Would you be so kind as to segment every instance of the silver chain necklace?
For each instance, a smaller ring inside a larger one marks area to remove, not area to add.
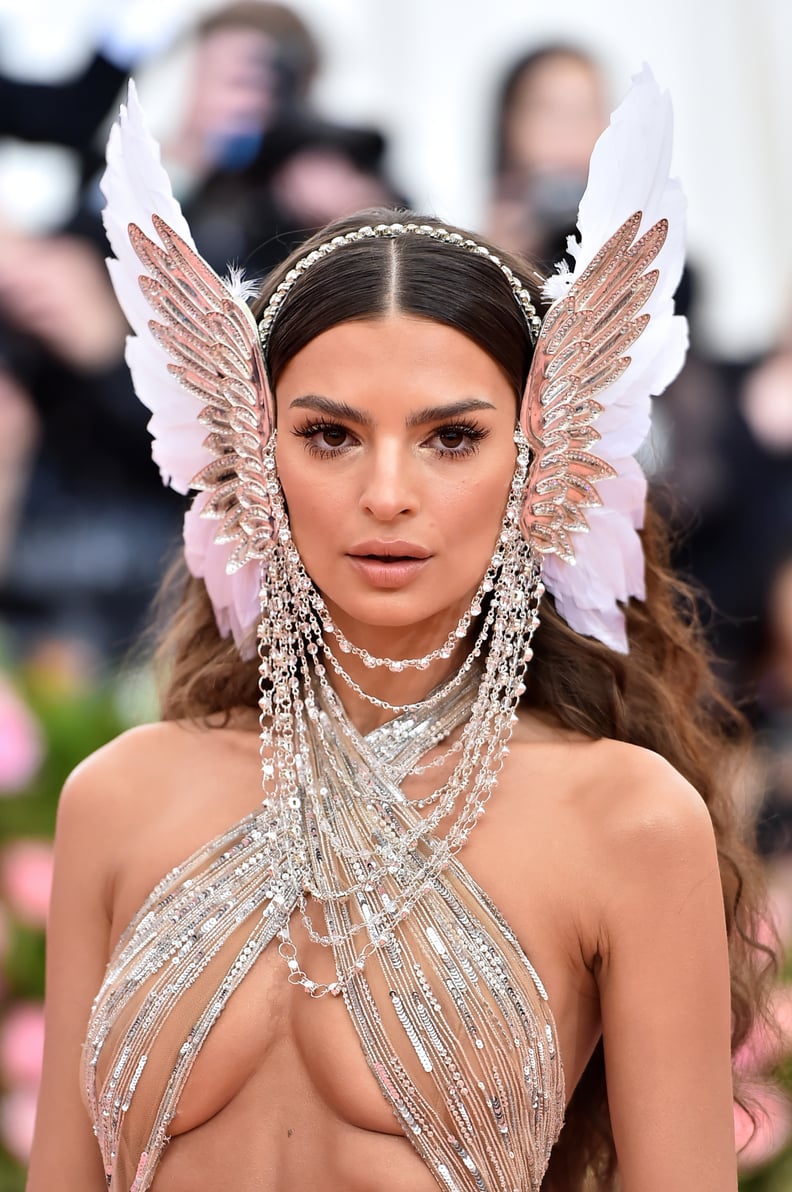
[[[332,983],[315,980],[305,972],[286,918],[279,931],[279,951],[289,967],[288,979],[315,997],[341,993],[374,952],[393,943],[393,932],[465,843],[494,789],[516,716],[543,590],[539,566],[520,532],[519,518],[529,459],[528,447],[517,431],[517,461],[502,528],[490,563],[469,607],[442,645],[421,658],[379,659],[349,642],[333,623],[325,603],[307,575],[293,542],[274,463],[274,439],[268,446],[265,461],[274,520],[271,554],[262,567],[262,616],[259,631],[260,740],[265,819],[264,856],[273,877],[273,902],[289,905],[294,899],[309,939],[334,951],[337,977]],[[376,731],[410,733],[410,724],[433,722],[433,736],[423,740],[400,780],[454,760],[449,774],[427,797],[408,800],[386,766],[348,720],[324,662],[340,683],[374,706],[401,714],[401,720]],[[365,666],[423,670],[463,641],[479,616],[481,624],[460,668],[426,697],[412,705],[392,704],[366,692],[347,672],[332,646],[361,659]],[[427,764],[420,759],[459,725],[460,709],[464,719],[459,739]],[[321,909],[327,930],[318,930],[313,923],[314,903]],[[437,828],[449,816],[451,827],[441,835]],[[442,714],[453,707],[446,724]]]

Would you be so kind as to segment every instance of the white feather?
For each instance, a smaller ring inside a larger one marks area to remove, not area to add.
[[[667,239],[652,267],[660,270],[659,280],[642,313],[650,314],[650,324],[630,349],[631,363],[619,379],[596,397],[605,406],[595,425],[601,438],[591,449],[614,468],[617,475],[598,484],[604,506],[586,511],[589,533],[575,536],[576,566],[570,567],[551,555],[544,561],[545,582],[565,620],[579,632],[596,637],[622,653],[628,649],[623,613],[616,603],[645,596],[644,558],[638,531],[643,523],[647,482],[633,456],[649,432],[651,395],[660,394],[681,370],[688,342],[687,321],[674,314],[673,299],[684,266],[685,200],[677,180],[669,178],[674,123],[669,96],[661,93],[649,67],[645,65],[593,150],[586,190],[580,204],[578,219],[579,240],[569,239],[568,250],[576,262],[568,282],[580,276],[601,248],[633,213],[641,211],[640,236],[661,219],[668,219]],[[551,279],[553,288],[567,282],[567,274]]]
[[[566,296],[574,279],[566,260],[562,259],[555,264],[556,272],[548,277],[543,284],[541,292],[544,299],[551,303]]]
[[[230,265],[223,280],[231,295],[243,302],[247,302],[258,295],[260,288],[260,283],[257,279],[246,277],[244,270],[240,265]]]
[[[686,344],[684,320],[674,321],[673,297],[683,271],[685,247],[685,200],[677,180],[669,177],[673,136],[673,115],[668,93],[661,93],[649,67],[645,65],[641,73],[634,78],[632,87],[593,150],[586,190],[580,204],[578,219],[579,243],[569,245],[575,260],[574,276],[580,276],[599,250],[631,214],[642,211],[639,236],[664,217],[669,224],[666,241],[653,266],[660,270],[659,281],[643,310],[652,318],[648,329],[631,348],[631,365],[600,399],[609,406],[622,402],[630,410],[635,393],[647,396],[659,394],[677,374],[683,363]]]
[[[226,567],[233,550],[233,544],[214,542],[217,521],[201,517],[202,512],[211,497],[209,493],[199,492],[185,514],[184,525],[185,559],[191,573],[203,579],[215,612],[216,621],[222,636],[232,635],[242,657],[247,660],[255,655],[255,630],[260,614],[259,592],[261,579],[259,566],[250,563],[230,574]]]
[[[114,290],[134,334],[128,338],[126,356],[138,397],[153,414],[148,426],[152,436],[152,454],[159,467],[163,481],[182,493],[188,492],[190,481],[213,457],[201,444],[207,433],[195,418],[201,404],[166,370],[171,358],[148,331],[152,312],[140,288],[138,279],[146,273],[129,240],[128,227],[132,222],[158,244],[151,217],[155,212],[194,249],[193,239],[160,160],[159,146],[148,131],[133,81],[129,82],[127,103],[121,107],[118,122],[112,127],[107,148],[107,167],[100,185],[107,201],[102,217],[115,258],[107,261]]]

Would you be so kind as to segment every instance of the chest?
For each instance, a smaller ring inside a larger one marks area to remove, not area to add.
[[[364,1056],[357,1033],[342,998],[313,998],[287,980],[288,969],[273,939],[228,1001],[202,1045],[180,1096],[171,1134],[191,1131],[246,1095],[253,1095],[265,1106],[277,1103],[287,1112],[311,1104],[354,1126],[386,1133],[399,1133],[399,1127]],[[508,922],[543,980],[555,1018],[570,1091],[598,1036],[598,1019],[588,974],[580,962],[580,944],[575,928],[574,857],[570,865],[569,833],[554,821],[550,804],[538,815],[536,798],[515,773],[515,767],[508,765],[483,817],[458,857]],[[189,806],[176,802],[132,840],[117,882],[115,903],[116,937],[157,881],[207,838],[221,830],[231,807],[222,814],[215,801],[197,805],[193,799]],[[291,929],[310,976],[321,981],[335,978],[333,953],[310,942],[296,914]]]
[[[289,984],[287,964],[277,951],[278,939],[272,940],[228,1002],[198,1054],[169,1131],[174,1136],[196,1128],[239,1100],[253,1100],[274,1130],[273,1116],[283,1120],[284,1133],[307,1117],[315,1124],[324,1113],[357,1129],[398,1134],[399,1129],[366,1062],[342,997],[311,998],[300,985]],[[332,956],[306,938],[303,926],[294,921],[291,931],[307,967],[317,979],[333,980]]]

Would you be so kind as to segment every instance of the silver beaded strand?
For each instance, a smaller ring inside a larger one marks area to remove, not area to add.
[[[292,540],[275,464],[275,433],[265,449],[264,466],[274,528],[269,557],[262,563],[262,615],[258,636],[263,807],[272,824],[265,833],[273,867],[281,867],[283,888],[296,890],[301,918],[311,940],[335,950],[337,981],[317,982],[304,973],[285,917],[279,932],[279,950],[289,967],[289,978],[315,997],[341,993],[370,956],[391,939],[394,925],[405,918],[467,839],[495,785],[524,687],[521,677],[530,658],[542,589],[539,566],[520,533],[519,518],[529,462],[529,449],[519,428],[515,435],[517,460],[502,530],[489,565],[471,603],[442,644],[420,658],[382,659],[350,642],[332,620],[325,603],[308,576]],[[360,737],[349,723],[328,675],[328,666],[338,681],[373,706],[397,714],[423,716],[475,682],[479,683],[459,739],[425,766],[416,761],[407,772],[416,775],[454,757],[452,772],[431,794],[412,803],[382,780],[383,774],[364,753],[351,774],[347,757],[360,749]],[[394,223],[362,227],[329,240],[301,258],[274,291],[260,320],[259,333],[265,355],[272,324],[291,289],[314,263],[342,248],[373,237],[424,236],[484,257],[503,273],[525,317],[533,343],[542,325],[529,293],[515,273],[484,245],[438,226]],[[437,660],[448,660],[484,612],[477,634],[458,670],[424,699],[413,705],[394,704],[369,694],[347,671],[341,659],[352,654],[369,669],[424,670]],[[328,930],[324,935],[314,928],[306,903],[309,898],[320,904]],[[388,891],[380,910],[372,912],[367,899],[374,888]],[[435,829],[453,810],[456,818],[441,838]],[[359,951],[350,942],[364,929],[370,938]],[[363,914],[356,922],[348,910],[354,903]],[[410,823],[398,819],[409,811]],[[423,818],[414,813],[431,808]]]

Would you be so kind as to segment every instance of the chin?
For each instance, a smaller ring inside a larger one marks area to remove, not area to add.
[[[407,628],[432,619],[459,602],[438,603],[436,598],[430,601],[407,597],[402,593],[384,591],[358,600],[350,600],[348,593],[339,601],[328,593],[323,593],[323,597],[335,615],[364,626],[381,629]]]
[[[438,618],[452,620],[460,616],[469,603],[487,566],[487,559],[479,572],[470,577],[453,576],[456,581],[451,588],[446,587],[449,579],[449,564],[433,565],[413,581],[394,588],[374,586],[349,570],[328,574],[324,584],[320,575],[311,577],[326,603],[333,619],[342,618],[349,623],[381,630],[411,628]]]
[[[342,618],[347,622],[379,629],[402,629],[421,624],[437,616],[454,615],[448,611],[461,607],[470,595],[468,590],[443,594],[438,592],[437,586],[421,591],[402,588],[397,590],[362,588],[347,582],[344,586],[331,584],[319,589],[333,617]]]

